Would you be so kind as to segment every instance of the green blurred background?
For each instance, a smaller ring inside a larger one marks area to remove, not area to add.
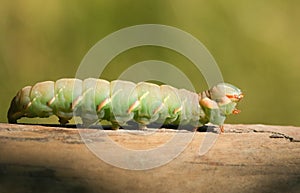
[[[260,123],[267,124],[300,125],[300,103],[299,99],[300,93],[300,55],[299,51],[300,39],[300,1],[294,0],[204,0],[192,0],[188,1],[176,0],[96,0],[92,1],[64,0],[41,1],[35,0],[1,0],[0,12],[0,122],[6,122],[6,113],[12,98],[20,88],[45,80],[56,80],[63,77],[74,77],[78,66],[86,53],[96,42],[115,31],[130,26],[140,24],[161,24],[173,26],[190,33],[204,44],[215,58],[222,72],[225,81],[235,84],[243,90],[246,96],[239,106],[242,111],[239,115],[230,117],[226,123]],[[181,55],[166,49],[148,46],[129,50],[116,57],[105,70],[102,77],[111,80],[117,78],[124,69],[133,64],[145,60],[161,60],[174,64],[189,76],[198,91],[206,89],[206,85],[202,77],[195,73],[189,61]]]

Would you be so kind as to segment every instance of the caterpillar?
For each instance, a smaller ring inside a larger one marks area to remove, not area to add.
[[[48,117],[55,114],[59,119],[60,124],[66,125],[73,116],[80,116],[84,125],[103,120],[111,121],[113,129],[117,129],[129,121],[136,121],[139,125],[144,126],[150,123],[175,124],[188,124],[197,127],[201,126],[209,122],[216,125],[219,125],[222,130],[226,116],[239,113],[240,111],[236,109],[236,105],[244,96],[239,88],[227,83],[220,83],[214,86],[210,89],[199,93],[198,94],[184,89],[177,89],[168,85],[158,85],[146,82],[134,83],[129,81],[117,80],[110,82],[102,79],[88,78],[83,80],[72,78],[66,78],[55,81],[46,81],[37,83],[33,86],[27,86],[21,89],[12,100],[7,115],[8,123],[17,123],[17,120],[23,117]]]

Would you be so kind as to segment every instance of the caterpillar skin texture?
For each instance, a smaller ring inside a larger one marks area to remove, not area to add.
[[[226,117],[230,114],[236,114],[240,111],[236,109],[237,102],[244,97],[241,90],[230,84],[224,83],[220,83],[208,90],[198,94],[184,89],[177,89],[171,86],[165,85],[159,86],[155,84],[145,82],[135,83],[127,81],[115,80],[111,82],[101,79],[88,78],[84,80],[69,78],[55,81],[57,82],[50,81],[40,82],[32,86],[27,86],[21,89],[13,99],[9,108],[7,116],[9,123],[15,123],[22,117],[48,117],[55,114],[59,119],[59,122],[64,126],[74,116],[80,116],[84,125],[88,125],[103,120],[111,121],[113,129],[116,129],[130,121],[135,121],[142,126],[152,123],[173,124],[188,124],[197,127],[205,124],[209,122],[222,127]]]

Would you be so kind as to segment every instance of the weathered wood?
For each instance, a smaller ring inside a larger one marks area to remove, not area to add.
[[[77,129],[67,128],[26,125],[0,124],[0,193],[29,192],[174,192],[264,192],[300,192],[300,128],[287,126],[249,125],[225,125],[225,133],[219,135],[216,142],[209,152],[202,156],[198,154],[200,145],[206,133],[197,131],[192,141],[181,155],[164,166],[148,170],[140,171],[125,170],[109,165],[98,158],[85,146]],[[122,131],[105,131],[114,141],[130,149],[147,149],[162,144],[174,134],[173,130],[165,130],[146,137],[141,135],[130,135]],[[85,129],[84,133],[92,130]]]

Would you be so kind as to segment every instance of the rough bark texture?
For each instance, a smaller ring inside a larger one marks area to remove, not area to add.
[[[292,193],[300,192],[300,128],[287,126],[249,125],[225,125],[225,133],[220,134],[216,142],[209,152],[202,156],[198,154],[200,145],[204,138],[206,132],[197,132],[188,146],[177,158],[165,165],[154,169],[139,171],[121,169],[110,165],[95,156],[86,146],[78,133],[78,129],[29,125],[0,124],[0,193],[31,192],[128,192],[229,192],[234,193],[247,192],[288,192]],[[114,141],[130,149],[143,149],[152,148],[163,143],[173,135],[175,131],[167,129],[156,133],[146,138],[142,135],[130,135],[120,131],[105,131]],[[84,132],[92,132],[92,130],[85,129]],[[102,136],[97,136],[98,141]]]

